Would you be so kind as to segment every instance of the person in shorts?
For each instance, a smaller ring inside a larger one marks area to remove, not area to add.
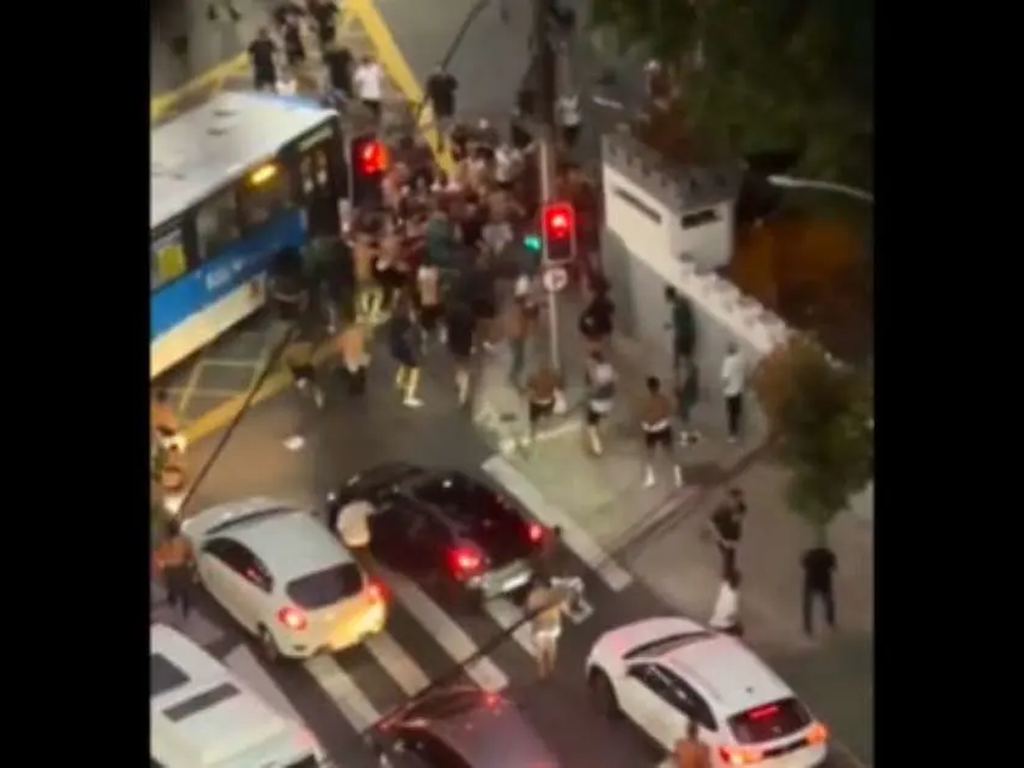
[[[420,331],[416,324],[414,313],[410,302],[405,294],[401,294],[398,299],[388,328],[390,349],[392,356],[398,364],[395,381],[396,388],[403,392],[403,405],[410,408],[420,408],[424,404],[417,396],[420,373],[419,359],[420,341]]]
[[[455,385],[460,406],[464,406],[468,401],[470,389],[470,366],[475,328],[475,319],[472,311],[466,302],[456,299],[450,302],[448,311],[445,318],[446,336],[447,346],[453,360],[455,371]]]
[[[426,339],[432,339],[437,333],[442,310],[439,293],[439,281],[440,277],[438,268],[424,263],[419,266],[416,277],[417,291],[420,313],[420,323]]]
[[[644,488],[650,488],[656,484],[654,461],[660,450],[672,460],[676,487],[681,487],[683,483],[682,469],[675,458],[673,439],[672,420],[674,405],[662,390],[660,378],[651,375],[645,382],[647,392],[641,403],[639,421],[643,433],[647,457],[644,468]]]
[[[311,334],[307,332],[303,332],[293,341],[289,345],[285,353],[285,363],[292,377],[296,391],[304,396],[310,396],[317,408],[323,408],[325,403],[325,395],[323,390],[317,382],[313,355],[314,351],[314,345]]]
[[[540,367],[531,375],[527,382],[526,389],[528,413],[528,433],[523,442],[524,447],[531,445],[535,439],[538,425],[542,420],[550,418],[555,413],[555,404],[559,395],[560,385],[560,379],[549,363],[542,363]]]
[[[616,387],[616,372],[602,352],[595,350],[590,355],[587,366],[587,396],[586,433],[590,447],[594,455],[598,456],[603,453],[603,442],[599,426],[603,420],[612,410]]]

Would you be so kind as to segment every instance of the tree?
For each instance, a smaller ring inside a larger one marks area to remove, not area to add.
[[[873,400],[870,379],[855,369],[833,363],[819,345],[807,336],[797,335],[762,361],[754,377],[754,387],[765,411],[779,457],[791,472],[787,493],[790,509],[802,517],[822,535],[833,518],[848,506],[849,499],[866,486],[873,475]]]
[[[794,174],[870,187],[873,144],[873,7],[870,0],[624,0],[595,0],[593,25],[614,30],[621,48],[640,45],[665,62],[684,100],[687,123],[708,154],[737,156],[782,147],[799,147],[801,160]],[[701,57],[693,56],[700,40]]]

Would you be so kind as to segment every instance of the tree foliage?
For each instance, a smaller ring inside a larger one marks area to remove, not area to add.
[[[593,24],[614,30],[621,46],[641,45],[667,63],[678,80],[690,128],[716,154],[723,151],[740,154],[794,146],[802,150],[798,174],[866,186],[871,184],[873,137],[873,5],[871,0],[666,0],[595,0]],[[701,67],[692,66],[698,39],[701,43]]]
[[[798,335],[768,356],[760,365],[754,378],[754,386],[767,416],[781,459],[792,473],[787,491],[790,508],[822,532],[834,516],[847,507],[850,498],[864,487],[873,475],[873,401],[870,380],[855,369],[833,363],[820,346],[806,336]]]

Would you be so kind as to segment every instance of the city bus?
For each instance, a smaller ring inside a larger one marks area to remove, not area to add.
[[[308,99],[253,93],[225,92],[151,131],[151,377],[156,377],[205,346],[265,304],[266,269],[275,255],[283,249],[301,248],[311,235],[339,232],[339,202],[347,198],[348,174],[344,140],[337,112]]]

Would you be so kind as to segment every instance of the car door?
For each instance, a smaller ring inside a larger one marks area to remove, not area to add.
[[[679,734],[685,734],[686,715],[676,709],[676,700],[672,693],[671,685],[658,665],[649,663],[639,663],[631,666],[623,683],[623,691],[620,702],[627,715],[651,737],[667,749],[671,750]],[[682,722],[682,731],[678,729]]]
[[[664,727],[675,732],[673,739],[682,738],[685,734],[687,725],[690,720],[695,721],[699,727],[701,741],[711,744],[715,743],[718,726],[709,704],[693,686],[670,669],[658,666],[659,673],[665,682],[664,696],[671,709],[665,711],[667,720]]]
[[[237,621],[250,632],[255,632],[258,625],[263,621],[273,584],[272,579],[266,567],[255,554],[244,545],[236,540],[225,538],[221,548],[222,560],[227,567],[223,574],[224,590],[230,597],[229,603],[224,605]]]
[[[228,573],[230,569],[226,561],[225,552],[229,549],[228,540],[221,538],[213,538],[203,542],[199,549],[196,559],[196,566],[200,581],[209,594],[233,617],[235,610],[231,604],[233,596],[229,591]]]

